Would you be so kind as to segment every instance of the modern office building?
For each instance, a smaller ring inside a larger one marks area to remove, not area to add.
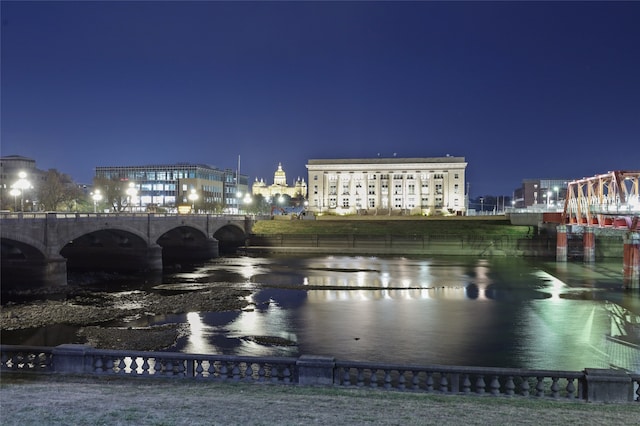
[[[286,173],[283,169],[280,162],[277,169],[274,174],[274,181],[272,185],[267,185],[263,179],[256,179],[252,186],[252,195],[260,195],[267,199],[271,199],[274,197],[281,195],[287,195],[293,198],[300,197],[307,198],[307,185],[304,179],[297,178],[292,187],[287,185]]]
[[[515,208],[523,208],[535,206],[544,207],[561,207],[566,197],[567,185],[573,179],[523,179],[521,187],[514,190],[513,203]]]
[[[166,208],[171,211],[181,206],[192,206],[194,210],[206,212],[237,211],[238,203],[237,197],[228,195],[235,194],[239,191],[247,191],[248,176],[202,164],[179,163],[168,165],[123,166],[100,166],[95,169],[96,178],[105,180],[126,181],[135,190],[130,194],[134,199],[131,203],[131,210],[147,211],[150,206]]]
[[[464,215],[466,211],[465,172],[467,164],[464,157],[447,156],[428,158],[395,158],[337,159],[308,159],[309,209],[318,212],[334,212],[338,214],[411,214],[432,215],[447,214]]]

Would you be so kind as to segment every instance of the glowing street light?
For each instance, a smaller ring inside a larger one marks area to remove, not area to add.
[[[16,188],[14,188],[10,190],[9,194],[14,197],[14,211],[17,211],[17,196],[21,195],[22,191]]]
[[[103,198],[103,197],[99,189],[96,189],[95,191],[91,193],[91,198],[93,199],[94,205],[94,213],[97,213],[97,203],[101,201]]]
[[[10,187],[16,189],[20,191],[21,201],[21,211],[24,211],[24,195],[25,191],[32,188],[32,186],[29,180],[27,180],[27,173],[21,170],[18,174],[19,179]]]
[[[198,200],[199,197],[195,189],[191,189],[191,190],[187,198],[191,201],[192,205],[192,212],[195,212],[195,201]]]
[[[131,212],[132,210],[132,202],[135,197],[136,196],[138,191],[137,190],[134,183],[130,182],[128,187],[126,191],[126,193],[128,196],[128,204]]]

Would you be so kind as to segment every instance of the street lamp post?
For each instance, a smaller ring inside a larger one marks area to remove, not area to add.
[[[18,188],[14,188],[10,190],[9,194],[13,196],[14,198],[14,211],[17,211],[17,196],[21,195],[21,190],[17,189]]]
[[[240,208],[242,196],[242,192],[241,191],[237,191],[236,196],[236,214],[239,214],[240,212]]]
[[[31,184],[27,178],[27,173],[21,170],[18,174],[19,179],[12,185],[12,188],[20,191],[19,195],[21,196],[21,211],[24,211],[24,194],[26,190],[32,188]]]
[[[93,199],[94,205],[94,213],[97,213],[97,203],[101,201],[103,198],[103,197],[99,189],[96,189],[95,191],[91,193],[91,198]]]
[[[126,191],[126,193],[128,196],[128,203],[130,211],[131,213],[133,210],[132,202],[137,193],[137,189],[135,188],[135,184],[132,182],[130,182],[128,187]]]
[[[192,205],[192,213],[195,213],[195,202],[199,197],[195,189],[191,189],[191,190],[187,198],[191,201]]]

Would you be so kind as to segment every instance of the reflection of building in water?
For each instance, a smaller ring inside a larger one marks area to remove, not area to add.
[[[293,186],[287,186],[286,179],[286,174],[282,167],[281,163],[279,163],[278,168],[274,174],[274,184],[267,186],[263,179],[258,180],[257,178],[252,187],[252,195],[261,195],[266,199],[272,198],[279,195],[287,195],[293,198],[300,196],[306,198],[307,194],[307,185],[305,181],[299,178],[295,181]]]

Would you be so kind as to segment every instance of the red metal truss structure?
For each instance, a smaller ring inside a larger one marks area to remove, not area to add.
[[[638,230],[638,219],[640,215],[640,171],[614,171],[604,174],[573,181],[568,184],[563,214],[563,223],[568,224],[573,224],[585,226],[626,228],[630,230]]]

